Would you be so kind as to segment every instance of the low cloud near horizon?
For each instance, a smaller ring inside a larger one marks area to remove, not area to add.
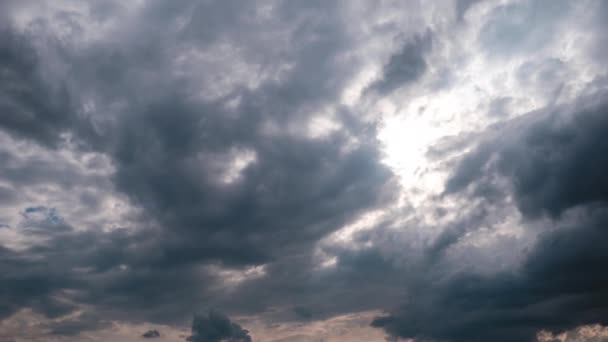
[[[608,342],[608,138],[608,4],[600,0],[303,1],[111,0],[75,1],[3,0],[0,5],[0,341],[228,341],[233,342],[364,341],[471,342],[494,341]]]

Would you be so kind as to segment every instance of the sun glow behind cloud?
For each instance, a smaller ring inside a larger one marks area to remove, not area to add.
[[[388,165],[393,169],[395,173],[399,176],[403,186],[408,187],[416,186],[424,175],[424,169],[429,162],[426,157],[427,149],[431,146],[433,141],[441,134],[441,128],[433,125],[424,116],[414,116],[408,117],[395,116],[387,118],[384,122],[378,137],[383,142],[385,147],[384,151],[386,155],[384,161]],[[431,185],[430,189],[434,188],[431,183],[423,185]]]

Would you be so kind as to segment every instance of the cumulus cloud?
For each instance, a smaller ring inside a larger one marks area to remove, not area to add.
[[[162,335],[156,330],[150,330],[141,335],[144,338],[158,338]]]
[[[231,321],[227,316],[220,312],[212,310],[204,314],[200,314],[195,316],[192,323],[192,335],[187,338],[186,341],[197,342],[218,342],[222,341],[235,342],[251,342],[252,340],[248,331],[244,329],[239,325]]]

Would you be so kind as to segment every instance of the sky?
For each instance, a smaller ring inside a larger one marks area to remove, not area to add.
[[[203,342],[396,342],[597,342],[608,341],[608,17],[608,2],[601,0],[306,0],[171,0],[0,0],[0,340],[9,342],[178,341]]]

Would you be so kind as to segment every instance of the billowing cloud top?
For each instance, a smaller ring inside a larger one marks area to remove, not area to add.
[[[596,341],[608,337],[608,244],[608,139],[607,4],[603,1],[480,0],[404,1],[169,1],[63,0],[48,2],[7,0],[0,5],[0,339],[41,341],[136,340],[151,338],[160,341],[354,341],[412,339],[416,341]]]

